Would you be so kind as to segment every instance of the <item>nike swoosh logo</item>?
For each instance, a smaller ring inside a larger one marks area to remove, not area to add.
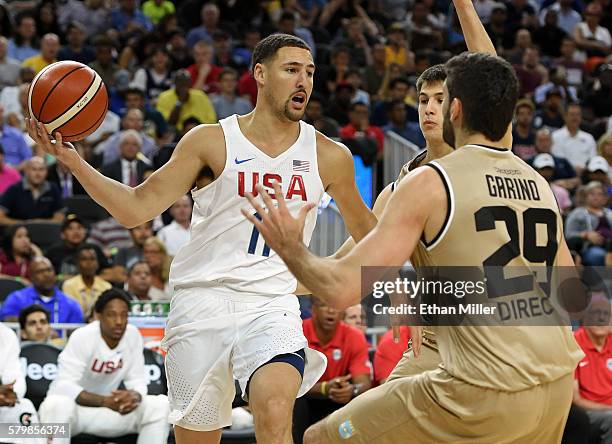
[[[254,159],[255,158],[251,158],[240,160],[236,157],[235,160],[235,164],[241,164],[249,161]]]

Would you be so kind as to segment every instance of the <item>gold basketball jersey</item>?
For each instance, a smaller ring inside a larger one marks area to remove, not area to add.
[[[436,170],[444,184],[448,195],[447,213],[444,225],[437,235],[421,245],[425,251],[426,265],[443,266],[489,266],[501,271],[503,267],[522,267],[529,273],[539,267],[557,265],[557,246],[563,239],[562,222],[554,196],[547,182],[533,169],[508,150],[478,145],[467,145],[444,157],[426,164]],[[509,391],[517,391],[555,380],[573,371],[583,355],[567,326],[521,326],[468,326],[435,328],[443,364],[447,371],[456,377],[478,386]],[[504,277],[502,273],[500,287],[503,292]]]

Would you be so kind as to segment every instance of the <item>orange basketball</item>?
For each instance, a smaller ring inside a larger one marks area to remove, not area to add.
[[[44,124],[48,134],[54,135],[56,131],[60,132],[64,141],[76,141],[84,139],[98,128],[104,119],[108,108],[108,96],[106,88],[101,78],[94,70],[83,64],[73,61],[62,61],[51,64],[38,73],[30,85],[28,97],[29,114]]]

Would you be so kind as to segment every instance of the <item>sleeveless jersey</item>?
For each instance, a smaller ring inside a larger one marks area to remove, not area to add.
[[[324,189],[318,170],[315,129],[301,120],[299,137],[292,146],[275,158],[270,157],[251,143],[241,132],[236,114],[220,121],[225,138],[226,158],[224,170],[217,179],[203,188],[191,191],[194,202],[189,242],[181,248],[172,262],[170,280],[176,289],[196,286],[220,288],[238,292],[242,295],[269,296],[280,296],[294,293],[296,286],[296,280],[279,256],[266,245],[263,238],[253,224],[241,214],[241,208],[248,208],[255,213],[245,196],[248,191],[256,195],[255,186],[259,182],[271,193],[274,181],[280,182],[289,211],[295,215],[306,202],[317,202],[321,199]],[[316,221],[316,208],[307,215],[303,236],[304,244],[309,244]]]
[[[554,196],[547,181],[527,164],[508,150],[478,145],[469,145],[426,165],[435,169],[445,185],[448,197],[447,217],[439,234],[425,244],[428,261],[437,266],[477,266],[490,265],[523,267],[526,274],[533,273],[537,267],[557,265],[558,246],[563,239],[562,222]],[[573,371],[583,355],[568,326],[520,326],[478,326],[436,327],[437,340],[444,367],[451,375],[474,385],[498,390],[517,391],[555,380]],[[532,290],[519,293],[517,297],[537,295],[545,297],[544,291],[537,283]]]

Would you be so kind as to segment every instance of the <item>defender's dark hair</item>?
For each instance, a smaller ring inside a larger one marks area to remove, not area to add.
[[[130,304],[130,299],[125,291],[117,288],[112,288],[103,292],[96,301],[94,307],[94,311],[97,313],[101,313],[109,302],[115,299],[119,299],[125,302],[129,310]]]
[[[446,72],[443,64],[436,64],[426,69],[418,78],[416,84],[417,94],[419,94],[425,82],[431,83],[432,82],[444,82],[446,79]]]
[[[452,58],[445,64],[446,76],[446,83],[449,95],[449,104],[455,97],[461,101],[463,109],[463,128],[469,132],[480,133],[492,141],[498,141],[504,136],[513,117],[515,107],[519,94],[519,82],[511,65],[506,61],[496,56],[482,53],[470,53],[466,52]]]
[[[251,69],[254,69],[255,65],[259,63],[264,63],[274,57],[279,49],[286,47],[295,47],[305,49],[311,52],[311,49],[305,41],[298,37],[292,35],[280,33],[275,33],[261,40],[254,49],[252,57]]]
[[[48,323],[50,320],[50,314],[45,308],[38,304],[33,304],[26,307],[19,312],[19,323],[21,329],[25,329],[27,318],[30,314],[38,312],[44,313]]]

